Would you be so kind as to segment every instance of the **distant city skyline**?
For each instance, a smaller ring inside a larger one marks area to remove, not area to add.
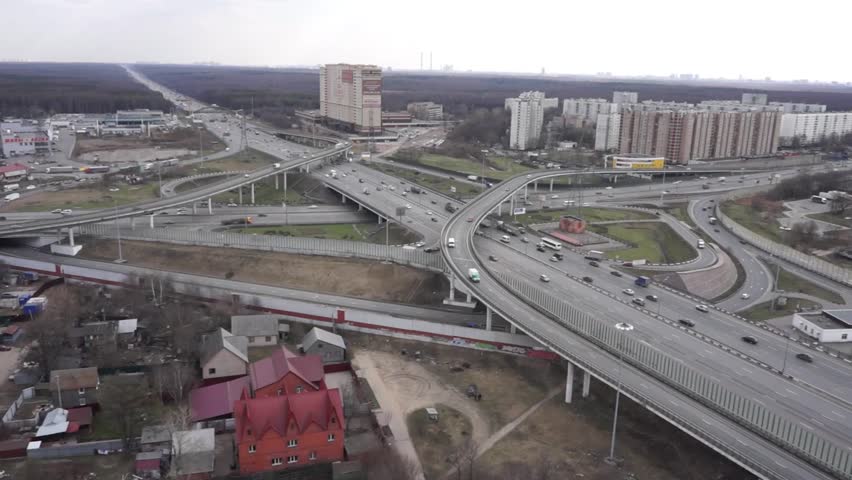
[[[210,63],[239,66],[314,66],[334,62],[369,63],[392,69],[417,70],[421,66],[440,71],[447,65],[458,71],[540,74],[589,75],[605,72],[618,76],[690,77],[787,81],[806,79],[812,82],[852,82],[852,72],[838,58],[833,47],[845,44],[845,14],[835,1],[814,0],[804,8],[794,4],[720,0],[707,9],[685,10],[682,3],[666,0],[573,3],[535,0],[522,6],[440,0],[407,6],[388,0],[363,3],[334,0],[311,2],[264,0],[203,0],[115,2],[106,0],[33,0],[4,6],[5,28],[3,61]],[[803,34],[813,28],[817,35]]]

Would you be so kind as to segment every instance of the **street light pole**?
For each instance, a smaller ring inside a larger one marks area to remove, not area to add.
[[[628,332],[632,331],[634,327],[630,324],[623,322],[619,322],[614,327],[620,332],[619,341],[619,357],[618,378],[617,383],[613,422],[611,441],[611,446],[609,456],[604,459],[607,464],[614,465],[618,463],[618,459],[616,458],[614,453],[616,437],[618,412],[623,371],[623,344],[624,336]]]

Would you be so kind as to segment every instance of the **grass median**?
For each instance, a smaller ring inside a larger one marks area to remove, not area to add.
[[[812,282],[785,269],[781,268],[778,272],[778,280],[777,289],[790,293],[800,293],[817,297],[835,304],[845,304],[843,297],[837,293]],[[764,261],[774,275],[779,265],[772,262]]]
[[[378,227],[374,224],[329,224],[307,225],[261,225],[232,229],[236,233],[264,235],[275,235],[325,239],[348,240],[379,244],[385,244],[385,226]],[[416,241],[416,234],[404,228],[392,223],[388,232],[390,245],[396,245]]]
[[[481,187],[462,182],[458,182],[451,179],[438,176],[409,169],[374,162],[366,166],[395,177],[402,179],[456,198],[462,198],[471,197],[477,195],[481,192]]]
[[[748,320],[757,321],[764,321],[775,318],[792,315],[800,310],[812,310],[820,307],[820,305],[807,299],[795,298],[788,298],[786,305],[782,306],[777,305],[777,300],[775,309],[772,308],[772,301],[761,303],[750,308],[737,313]]]
[[[649,222],[645,223],[630,223],[606,225],[592,225],[587,228],[592,231],[609,237],[629,245],[626,249],[609,250],[606,254],[608,258],[620,260],[633,260],[644,259],[652,263],[678,263],[687,261],[695,258],[696,254],[692,247],[676,233],[673,229],[663,222]]]
[[[630,210],[599,208],[584,207],[580,208],[570,208],[555,210],[542,210],[526,214],[515,216],[515,221],[525,224],[531,224],[557,222],[562,216],[570,215],[575,216],[580,216],[588,222],[613,221],[646,220],[655,219],[655,215],[646,212]]]

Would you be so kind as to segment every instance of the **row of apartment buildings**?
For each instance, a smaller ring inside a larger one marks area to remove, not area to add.
[[[541,132],[543,127],[544,111],[549,108],[558,108],[558,98],[546,98],[543,92],[530,91],[521,93],[518,97],[505,99],[504,108],[511,111],[510,135],[509,148],[515,150],[524,150],[537,149]]]
[[[566,99],[563,104],[563,115],[577,123],[596,124],[595,150],[612,151],[624,154],[664,155],[670,163],[685,163],[691,160],[775,155],[780,145],[792,143],[795,137],[803,144],[814,143],[832,134],[841,135],[852,132],[852,113],[840,113],[826,112],[826,105],[779,102],[767,102],[767,94],[744,94],[741,101],[706,101],[696,104],[651,101],[635,102],[623,102],[624,92],[617,92],[612,102],[601,99]]]

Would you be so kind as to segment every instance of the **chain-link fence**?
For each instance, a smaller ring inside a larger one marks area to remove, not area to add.
[[[718,380],[697,372],[681,361],[658,350],[637,338],[622,334],[612,326],[574,308],[567,302],[541,290],[524,280],[496,271],[492,274],[504,285],[524,300],[570,330],[617,356],[622,355],[625,361],[696,400],[812,463],[843,478],[852,479],[852,453],[844,446],[836,445],[797,421],[791,420],[767,408],[756,400],[732,391]]]
[[[721,207],[716,207],[716,216],[723,226],[736,236],[769,254],[776,256],[793,264],[848,286],[852,286],[852,271],[841,266],[830,263],[815,256],[794,249],[785,245],[780,244],[760,235],[737,223],[722,212]]]
[[[189,245],[216,247],[225,247],[312,255],[361,258],[385,261],[443,272],[445,270],[443,258],[437,253],[430,254],[410,247],[390,246],[353,241],[264,235],[253,235],[228,232],[196,231],[180,229],[138,229],[131,232],[122,231],[121,238],[128,240],[155,241]],[[106,237],[115,237],[116,233],[115,227],[107,224],[86,224],[79,227],[83,235]]]

